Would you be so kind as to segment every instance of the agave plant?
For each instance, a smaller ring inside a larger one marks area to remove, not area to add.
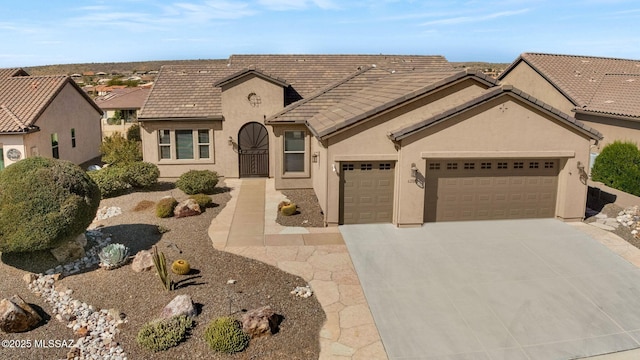
[[[100,266],[108,270],[114,269],[121,266],[125,264],[128,259],[129,249],[124,245],[119,243],[115,243],[106,246],[102,248],[98,255],[100,259]]]

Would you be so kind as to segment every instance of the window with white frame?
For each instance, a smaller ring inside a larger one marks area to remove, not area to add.
[[[284,136],[284,172],[305,172],[305,131],[285,131]]]
[[[160,159],[171,159],[171,137],[170,130],[159,130],[158,132],[159,140],[158,138]]]
[[[76,135],[75,128],[71,128],[71,142],[72,148],[75,148],[76,146]]]
[[[206,159],[210,158],[210,140],[209,131],[205,129],[199,129],[197,138],[198,144],[199,158],[202,159]]]
[[[179,129],[175,130],[163,129],[158,131],[158,136],[159,154],[160,160],[189,160],[210,159],[212,149],[210,129],[199,129],[195,130],[189,129]]]

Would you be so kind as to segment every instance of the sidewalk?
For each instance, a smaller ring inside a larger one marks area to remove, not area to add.
[[[274,179],[225,179],[225,185],[231,188],[231,199],[219,215],[213,220],[208,232],[214,248],[261,261],[303,278],[309,283],[326,314],[327,319],[320,333],[321,359],[387,359],[381,340],[344,241],[337,227],[319,228],[285,227],[275,222],[278,203],[286,198],[279,192],[275,190]]]

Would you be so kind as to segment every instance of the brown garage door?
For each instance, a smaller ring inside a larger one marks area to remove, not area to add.
[[[392,222],[394,174],[394,162],[342,162],[341,167],[340,206],[340,224],[373,223]]]
[[[555,217],[555,211],[559,160],[545,159],[510,159],[506,160],[496,159],[462,159],[458,160],[432,160],[427,162],[425,189],[425,209],[424,218],[425,222],[442,221],[537,218]]]

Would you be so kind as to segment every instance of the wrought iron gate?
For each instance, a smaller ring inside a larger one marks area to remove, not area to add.
[[[262,124],[255,122],[251,122],[244,125],[240,130],[238,136],[239,171],[240,177],[269,177],[269,141],[267,129]]]

